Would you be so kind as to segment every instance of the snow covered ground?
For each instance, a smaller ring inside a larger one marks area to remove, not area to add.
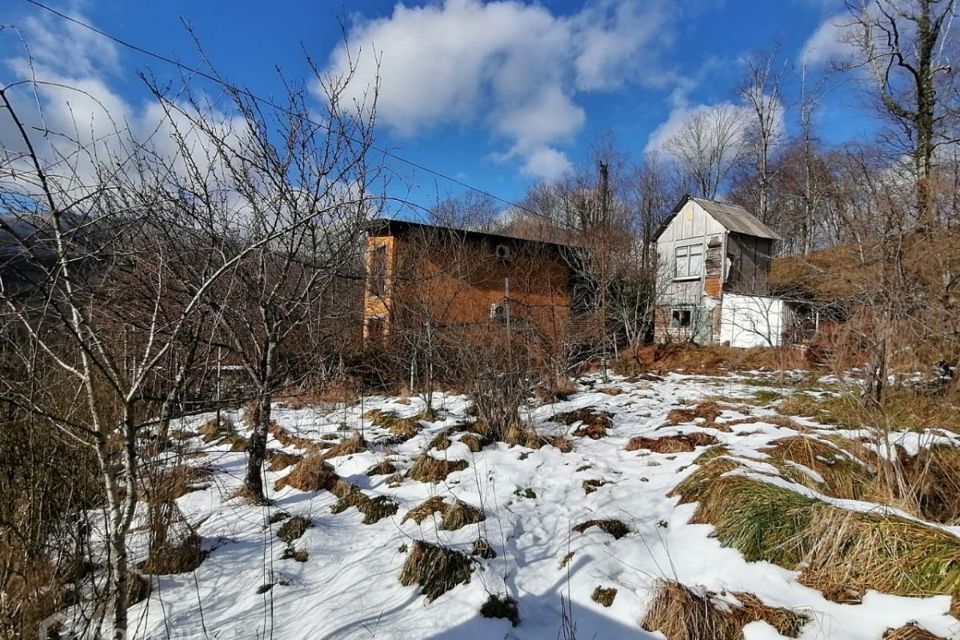
[[[695,422],[665,427],[668,411],[713,396],[751,398],[759,389],[740,376],[710,377],[673,374],[661,380],[581,379],[579,392],[562,402],[531,408],[530,415],[542,435],[567,434],[574,448],[567,454],[551,446],[533,449],[496,443],[474,453],[453,434],[450,447],[432,456],[469,463],[438,484],[365,475],[370,466],[389,459],[404,473],[435,437],[451,426],[469,421],[465,397],[440,394],[435,400],[441,417],[408,441],[329,460],[338,474],[371,496],[388,496],[400,504],[397,513],[367,526],[357,508],[331,514],[338,497],[327,491],[272,490],[273,483],[293,468],[267,473],[272,506],[249,506],[228,497],[241,483],[245,454],[192,439],[189,445],[205,453],[187,462],[212,466],[216,473],[208,488],[181,496],[177,504],[211,552],[195,572],[159,577],[150,598],[129,610],[140,638],[430,638],[459,639],[514,638],[554,640],[561,636],[562,598],[568,599],[577,639],[658,638],[640,628],[655,579],[666,578],[717,592],[752,592],[768,605],[791,608],[810,616],[801,639],[879,640],[886,630],[913,621],[943,637],[960,637],[960,623],[948,615],[950,597],[907,598],[869,592],[860,604],[838,604],[798,582],[795,573],[765,562],[746,562],[740,553],[709,536],[712,526],[687,524],[696,506],[666,495],[696,467],[692,461],[705,449],[675,453],[624,450],[630,438],[705,431],[739,454],[763,462],[762,446],[797,431],[763,421],[734,425],[729,432],[702,428]],[[372,409],[389,410],[406,417],[423,409],[420,399],[367,397],[357,406],[274,410],[274,420],[290,434],[318,441],[360,433],[373,444],[386,433],[363,416]],[[418,539],[469,552],[479,533],[498,554],[494,559],[477,559],[470,582],[427,602],[417,586],[403,586],[398,579],[409,549]],[[453,497],[483,510],[487,520],[452,531],[439,530],[435,518],[401,522],[407,511],[433,496]],[[551,416],[584,407],[613,414],[608,436],[596,440],[572,435],[577,426],[549,422]],[[281,510],[314,523],[292,546],[309,554],[305,562],[283,557],[286,545],[276,537],[282,522],[270,524],[271,516]],[[482,617],[478,611],[490,594],[506,594],[518,600],[521,624]],[[589,519],[617,518],[632,530],[619,540],[595,527],[578,534],[571,528]],[[724,410],[722,419],[775,415],[775,404]],[[743,629],[746,640],[781,638],[766,622],[753,622]],[[597,586],[618,589],[612,605],[606,608],[590,598]],[[272,436],[269,447],[302,454],[296,447],[283,447]],[[200,416],[183,426],[194,430],[211,416]],[[585,479],[605,483],[586,494]],[[917,448],[916,434],[903,434],[908,447]]]

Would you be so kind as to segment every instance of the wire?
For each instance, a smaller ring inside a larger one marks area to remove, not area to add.
[[[290,111],[284,107],[247,89],[235,85],[213,75],[123,39],[92,25],[55,9],[37,0],[24,1],[71,23],[91,31],[119,45],[208,80],[239,94],[244,95],[257,102],[289,115]],[[547,215],[478,187],[474,186],[459,179],[399,155],[387,149],[370,143],[371,148],[387,157],[419,170],[448,181],[459,186],[537,217],[548,220],[555,225],[563,226],[563,222],[554,219]],[[330,126],[314,121],[307,116],[306,120],[330,132]],[[360,143],[351,137],[351,142]]]

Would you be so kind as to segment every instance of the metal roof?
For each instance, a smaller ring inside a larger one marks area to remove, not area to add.
[[[688,201],[692,200],[701,207],[722,226],[731,232],[774,240],[782,240],[780,236],[743,207],[686,195],[675,207],[671,215],[666,218],[655,235],[655,240],[659,237],[677,214]]]

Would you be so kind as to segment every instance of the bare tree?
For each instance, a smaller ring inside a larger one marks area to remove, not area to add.
[[[955,127],[960,108],[960,88],[957,81],[957,69],[948,62],[957,52],[956,39],[949,38],[949,30],[956,6],[956,0],[862,0],[848,3],[850,17],[850,38],[857,51],[856,59],[844,68],[863,68],[869,72],[873,91],[882,113],[892,119],[901,134],[896,138],[897,146],[911,155],[915,174],[917,221],[920,226],[930,226],[937,220],[929,190],[939,147],[960,141]]]
[[[741,115],[733,105],[723,104],[695,111],[683,124],[680,130],[666,142],[665,151],[675,159],[682,183],[689,185],[699,197],[715,198],[734,167],[742,160],[746,147],[746,137]]]
[[[741,99],[751,112],[752,120],[746,128],[746,139],[757,180],[757,197],[755,213],[765,223],[770,222],[770,190],[776,167],[771,161],[771,153],[781,140],[783,134],[782,127],[783,109],[781,97],[782,68],[778,60],[778,53],[775,49],[770,52],[748,57],[746,61],[745,78],[738,92]]]

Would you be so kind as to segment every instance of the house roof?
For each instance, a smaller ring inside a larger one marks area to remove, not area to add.
[[[774,240],[782,240],[780,236],[743,207],[701,198],[685,195],[674,208],[672,212],[663,222],[654,236],[654,240],[658,239],[663,232],[687,202],[692,200],[705,210],[714,220],[730,232]]]
[[[536,240],[521,237],[467,229],[385,218],[376,218],[367,222],[365,226],[368,233],[372,235],[393,235],[406,232],[417,231],[443,232],[450,233],[459,238],[477,241],[485,240],[496,243],[523,244],[530,246],[539,246],[555,249],[576,249],[578,245]]]

